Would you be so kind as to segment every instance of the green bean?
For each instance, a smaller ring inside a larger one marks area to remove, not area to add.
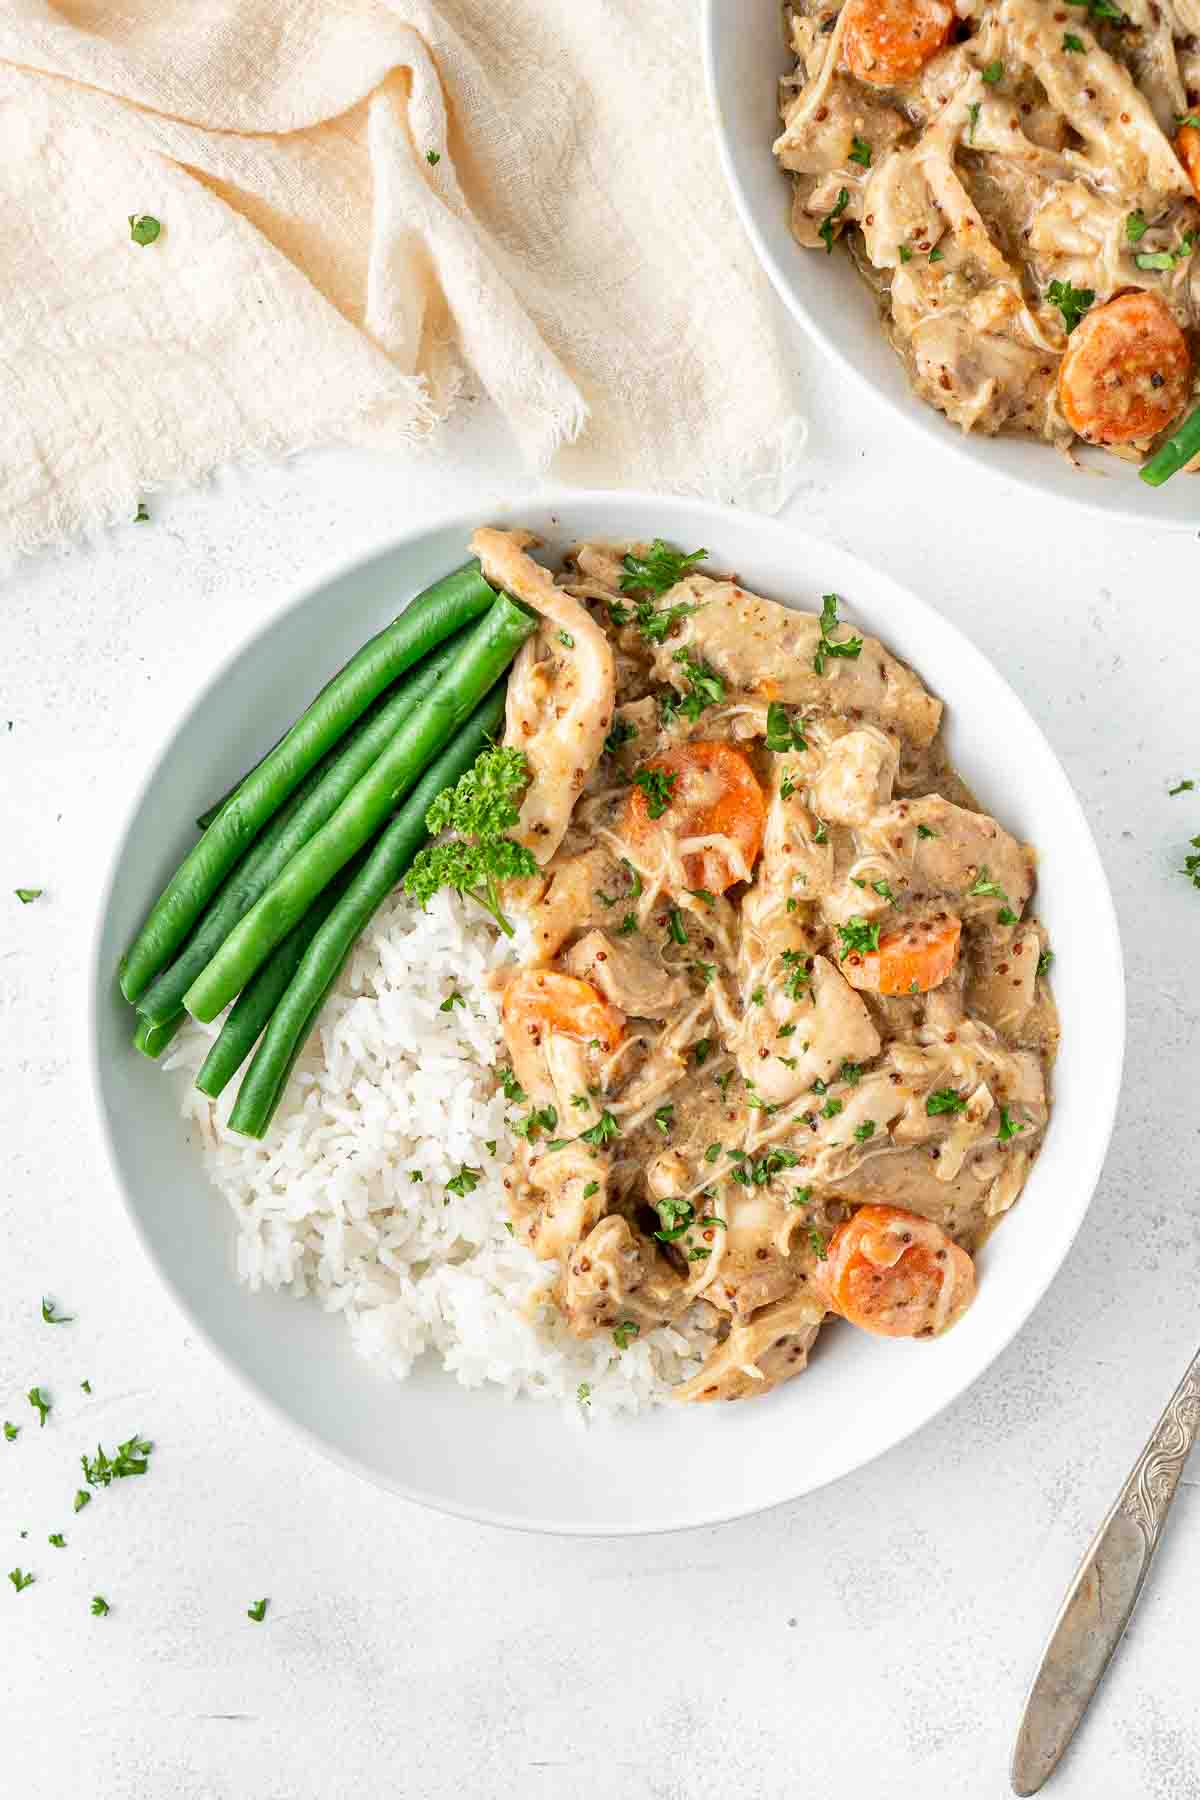
[[[189,1013],[205,1021],[215,1018],[238,993],[277,944],[300,919],[329,880],[373,836],[484,695],[494,686],[535,626],[535,616],[503,594],[475,626],[440,682],[405,718],[388,747],[346,797],[334,815],[308,841],[234,929],[183,998]]]
[[[238,997],[196,1077],[195,1087],[211,1098],[217,1098],[249,1054],[287,988],[311,940],[361,864],[365,853],[360,853],[321,894],[295,928],[281,942]]]
[[[1139,471],[1140,479],[1154,487],[1160,486],[1200,453],[1200,408],[1196,408],[1184,421],[1175,433],[1165,441]]]
[[[431,766],[371,848],[367,859],[308,945],[288,989],[276,1007],[241,1086],[229,1122],[233,1130],[258,1139],[265,1135],[293,1068],[326,999],[360,933],[397,884],[427,838],[425,815],[436,796],[466,773],[504,718],[504,683],[491,691]]]
[[[402,614],[360,650],[305,711],[280,742],[246,778],[184,860],[154,904],[121,964],[120,983],[126,998],[135,1004],[181,943],[235,862],[306,775],[382,690],[444,639],[491,607],[495,596],[475,563],[445,578],[406,608]]]
[[[450,666],[469,633],[465,628],[443,645],[365,713],[306,778],[282,810],[271,821],[213,899],[177,959],[159,975],[138,1003],[138,1011],[153,1023],[163,1023],[182,1006],[185,993],[239,922],[308,839],[325,823],[390,742],[404,717],[427,695]]]
[[[133,1038],[134,1047],[145,1056],[156,1059],[162,1054],[168,1044],[188,1018],[186,1011],[181,1010],[163,1025],[153,1024],[139,1015]]]
[[[216,802],[212,803],[196,820],[197,827],[203,831],[208,827],[227,803],[239,790],[245,781],[261,764],[264,758],[260,758],[249,770],[235,781]],[[476,561],[455,572],[434,586],[439,589],[445,584],[457,580],[469,571],[473,573],[480,567]],[[334,680],[343,673],[347,665],[343,665],[314,696],[314,701],[322,696]],[[429,589],[416,596],[410,606],[421,606],[435,589]],[[361,648],[369,649],[382,634],[377,634]],[[281,736],[271,746],[272,751],[283,741]]]

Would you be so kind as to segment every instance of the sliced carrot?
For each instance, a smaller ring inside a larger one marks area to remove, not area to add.
[[[941,985],[950,975],[955,965],[961,933],[961,922],[955,915],[941,913],[909,923],[900,930],[881,937],[878,950],[863,952],[852,951],[840,963],[841,971],[851,985],[859,989],[892,996],[927,992]]]
[[[1166,302],[1156,293],[1129,291],[1086,313],[1071,336],[1058,373],[1059,404],[1069,425],[1086,441],[1109,445],[1152,437],[1165,428],[1181,413],[1188,399],[1191,381],[1191,358],[1184,335]]]
[[[1175,141],[1176,151],[1191,181],[1194,193],[1200,198],[1200,130],[1190,125],[1183,125],[1177,134]]]
[[[847,0],[843,13],[844,23],[843,49],[848,68],[859,79],[874,86],[889,87],[901,86],[916,80],[927,62],[947,44],[955,23],[955,10],[948,0]]]
[[[620,1042],[624,1029],[624,1015],[607,1004],[590,982],[555,971],[535,968],[522,970],[505,988],[502,1001],[502,1018],[508,1045],[538,1043],[546,1030],[586,1042],[597,1040],[607,1052]]]
[[[623,830],[633,844],[644,842],[663,830],[679,839],[724,835],[739,847],[749,871],[761,850],[766,816],[765,797],[746,755],[725,742],[694,740],[649,760],[635,773],[626,807]],[[743,876],[716,847],[687,854],[683,862],[689,886],[722,893]],[[644,773],[645,786],[636,785]]]
[[[935,1223],[896,1207],[872,1204],[863,1206],[831,1236],[824,1262],[818,1263],[812,1278],[829,1307],[863,1330],[890,1337],[921,1337],[939,1335],[955,1323],[969,1307],[976,1291],[973,1259]]]

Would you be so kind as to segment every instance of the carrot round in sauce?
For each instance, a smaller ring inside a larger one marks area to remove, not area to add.
[[[851,986],[889,996],[928,992],[942,984],[952,972],[957,957],[961,933],[961,921],[953,915],[943,914],[931,919],[917,920],[897,931],[881,937],[877,951],[852,952],[840,963],[841,971]]]
[[[927,62],[947,44],[955,23],[955,10],[948,0],[846,0],[843,48],[847,66],[858,79],[875,86],[888,87],[902,86],[916,79]]]
[[[1059,372],[1058,389],[1062,413],[1073,430],[1088,441],[1106,446],[1151,437],[1166,428],[1184,408],[1190,391],[1191,359],[1184,335],[1166,303],[1155,293],[1131,290],[1088,312],[1071,335]]]
[[[935,1223],[894,1206],[869,1204],[862,1207],[832,1235],[824,1262],[818,1264],[813,1279],[829,1308],[863,1330],[888,1337],[924,1337],[938,1335],[950,1328],[968,1309],[976,1291],[974,1261]]]
[[[1194,192],[1200,199],[1200,130],[1191,125],[1185,125],[1180,128],[1175,139],[1175,149],[1191,181]]]
[[[663,829],[678,839],[717,836],[728,837],[744,857],[745,871],[751,871],[761,849],[767,811],[763,793],[746,755],[732,745],[717,741],[695,740],[648,760],[635,774],[625,811],[623,831],[633,844],[643,843]],[[682,860],[689,886],[722,893],[744,876],[715,846],[687,854]]]
[[[511,1046],[515,1038],[539,1041],[544,1030],[587,1042],[597,1039],[605,1051],[613,1050],[625,1032],[623,1015],[604,1001],[598,990],[585,980],[547,969],[525,968],[504,989],[501,1011],[506,1036]]]

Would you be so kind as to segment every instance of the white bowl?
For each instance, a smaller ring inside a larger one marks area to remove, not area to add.
[[[975,468],[1110,517],[1194,529],[1200,516],[1200,480],[1180,477],[1155,490],[1138,480],[1137,467],[1098,450],[1084,450],[1076,468],[1051,447],[1030,438],[967,436],[911,392],[904,368],[880,329],[876,300],[839,247],[830,256],[797,245],[788,226],[792,183],[771,152],[778,131],[777,82],[795,67],[782,35],[780,0],[704,0],[703,40],[706,80],[723,162],[740,216],[761,262],[785,304],[825,352],[904,420],[941,446],[953,449]]]
[[[981,1253],[978,1300],[945,1340],[890,1344],[846,1328],[828,1331],[809,1370],[770,1398],[731,1406],[656,1409],[632,1422],[575,1429],[556,1406],[524,1401],[507,1405],[497,1390],[466,1391],[430,1363],[405,1384],[387,1384],[353,1355],[344,1325],[309,1301],[249,1292],[234,1283],[232,1226],[178,1115],[179,1087],[130,1047],[131,1014],[117,993],[116,962],[151,900],[193,837],[190,822],[307,703],[316,684],[413,594],[462,560],[473,518],[444,522],[338,574],[285,607],[223,667],[182,717],[135,798],[103,896],[93,949],[90,1037],[96,1101],[114,1172],[136,1231],[158,1273],[211,1348],[277,1413],[345,1466],[413,1500],[490,1522],[575,1533],[624,1533],[711,1524],[794,1498],[857,1468],[907,1436],[962,1392],[1009,1342],[1058,1270],[1088,1205],[1110,1135],[1121,1071],[1125,1012],[1121,952],[1107,881],[1085,819],[1057,760],[1019,700],[978,651],[935,611],[847,553],[780,524],[702,503],[654,496],[563,492],[506,509],[493,522],[531,525],[556,553],[575,537],[664,536],[686,547],[707,545],[713,567],[731,569],[765,595],[810,609],[835,590],[853,623],[881,636],[947,702],[950,752],[986,807],[1042,850],[1037,907],[1056,944],[1055,985],[1064,1030],[1051,1129],[1024,1196]]]

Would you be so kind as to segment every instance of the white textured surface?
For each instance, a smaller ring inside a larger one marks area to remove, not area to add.
[[[420,517],[497,496],[515,455],[485,413],[464,419],[438,459],[405,466],[343,452],[224,478],[207,491],[152,502],[153,519],[89,550],[20,567],[0,601],[0,1253],[0,1414],[24,1426],[16,1444],[0,1443],[0,1568],[33,1568],[37,1586],[0,1593],[4,1792],[32,1800],[83,1790],[100,1800],[374,1800],[374,1796],[700,1800],[732,1794],[999,1800],[1024,1685],[1071,1570],[1200,1336],[1196,1191],[1200,897],[1175,870],[1200,820],[1200,793],[1168,799],[1167,785],[1200,771],[1196,718],[1197,539],[1111,527],[978,483],[812,369],[814,430],[795,517],[887,567],[958,621],[1023,693],[1075,780],[1111,872],[1129,964],[1130,1047],[1122,1115],[1099,1193],[1071,1257],[1025,1332],[967,1397],[908,1444],[841,1485],[755,1521],[670,1539],[585,1543],[506,1535],[412,1510],[327,1466],[258,1412],[190,1336],[141,1261],[98,1158],[82,1073],[82,964],[100,870],[116,817],[175,704],[284,593]],[[1194,1674],[1199,1656],[1200,1494],[1188,1479],[1150,1587],[1111,1678],[1051,1791],[1068,1800],[1196,1800],[1200,1769]],[[159,1444],[146,1479],[117,1484],[73,1517],[79,1450],[137,1431]],[[44,1432],[22,1395],[36,1381],[57,1401]],[[38,1317],[43,1291],[79,1320],[52,1331]],[[46,887],[35,907],[11,899],[16,885]],[[268,1622],[251,1625],[244,1608],[266,1593]],[[112,1601],[110,1618],[88,1616],[95,1591]]]

